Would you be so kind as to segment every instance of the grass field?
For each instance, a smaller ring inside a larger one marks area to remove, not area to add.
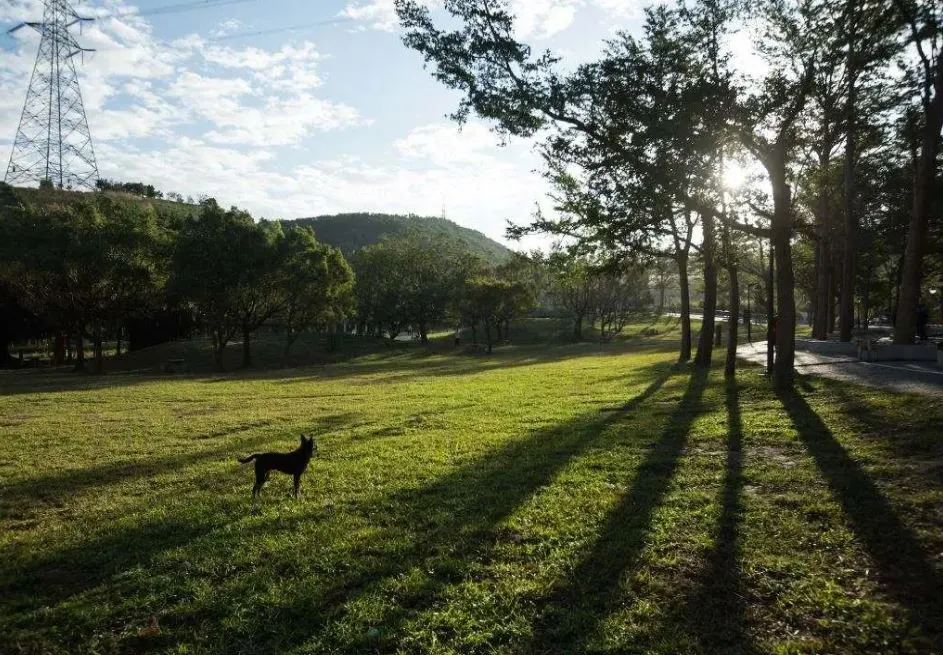
[[[401,349],[320,366],[246,374],[162,378],[128,374],[96,378],[32,371],[0,373],[0,652],[340,653],[345,652],[692,652],[929,652],[943,650],[943,446],[939,437],[943,409],[925,398],[899,397],[823,381],[804,381],[798,393],[775,395],[756,369],[744,369],[735,384],[726,384],[717,369],[706,375],[673,366],[674,343],[655,339],[619,343],[502,348],[492,358]],[[317,433],[320,453],[305,477],[301,501],[289,499],[290,478],[274,476],[257,506],[250,501],[252,471],[234,460],[254,451],[293,448],[301,431]]]

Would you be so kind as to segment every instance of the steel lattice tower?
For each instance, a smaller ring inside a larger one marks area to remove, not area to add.
[[[93,19],[80,17],[71,7],[68,0],[45,0],[42,23],[28,22],[13,28],[10,33],[28,25],[41,33],[41,40],[5,178],[6,183],[16,186],[32,185],[47,180],[59,188],[94,188],[98,173],[91,137],[82,100],[74,58],[78,54],[91,51],[80,46],[70,31],[73,26]]]

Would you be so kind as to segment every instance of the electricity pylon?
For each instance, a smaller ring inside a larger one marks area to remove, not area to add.
[[[79,16],[71,7],[68,0],[45,0],[43,21],[23,23],[11,29],[11,33],[28,26],[40,32],[41,40],[5,178],[6,183],[16,186],[34,185],[46,180],[58,188],[94,188],[99,176],[74,60],[75,55],[92,50],[80,47],[69,28],[93,19]]]

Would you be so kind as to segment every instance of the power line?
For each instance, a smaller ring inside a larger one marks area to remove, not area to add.
[[[290,26],[238,33],[207,39],[211,42],[275,34],[314,28],[315,27],[353,22],[355,19],[348,17],[335,17],[337,18],[323,20],[315,22]]]
[[[111,16],[150,16],[184,12],[202,9],[207,9],[258,1],[256,0],[201,0],[196,2],[173,4],[142,11],[132,11],[115,14],[111,14]]]

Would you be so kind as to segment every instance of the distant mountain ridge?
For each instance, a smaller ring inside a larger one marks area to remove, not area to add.
[[[337,247],[347,255],[358,249],[386,238],[401,236],[416,231],[434,237],[443,237],[462,244],[471,252],[478,255],[491,264],[498,264],[506,262],[511,252],[508,248],[477,231],[463,227],[446,218],[376,213],[344,213],[285,221],[308,226],[313,229],[318,240]]]
[[[475,230],[463,227],[446,218],[361,212],[354,212],[295,219],[282,219],[287,223],[296,223],[311,227],[319,240],[339,248],[346,255],[350,255],[353,251],[381,240],[416,232],[433,237],[443,237],[463,245],[468,251],[478,255],[488,263],[494,265],[506,262],[511,254],[510,249]],[[200,205],[172,201],[166,199],[146,198],[122,192],[110,191],[98,191],[118,201],[152,206],[163,214],[181,219],[200,214]],[[40,205],[77,202],[92,195],[80,191],[64,190],[41,190],[34,188],[15,187],[12,191],[16,198],[25,203]]]

